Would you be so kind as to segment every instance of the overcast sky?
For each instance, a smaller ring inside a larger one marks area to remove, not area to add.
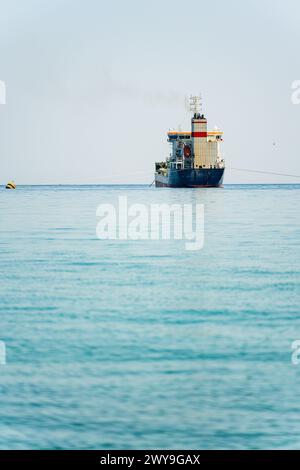
[[[169,127],[190,128],[189,116],[185,104],[185,96],[202,92],[204,109],[210,128],[217,125],[224,130],[224,152],[227,166],[225,182],[300,182],[295,179],[239,172],[229,169],[234,167],[296,174],[300,176],[300,105],[291,104],[292,83],[300,78],[300,2],[296,0],[249,0],[244,2],[237,0],[195,0],[186,2],[157,0],[146,2],[140,0],[116,1],[82,0],[0,0],[0,79],[6,83],[6,105],[0,105],[0,184],[13,178],[18,184],[71,183],[149,183],[153,180],[154,161],[165,159],[169,151],[165,136]]]

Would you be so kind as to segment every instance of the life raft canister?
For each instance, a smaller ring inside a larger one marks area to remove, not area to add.
[[[13,181],[9,181],[6,186],[6,189],[16,189],[16,185]]]
[[[185,145],[184,148],[184,156],[185,158],[189,158],[191,155],[191,149],[189,145]]]

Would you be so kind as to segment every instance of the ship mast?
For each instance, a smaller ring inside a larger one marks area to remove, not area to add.
[[[190,98],[190,111],[195,115],[199,115],[202,110],[202,99],[201,95],[197,96],[191,95]]]

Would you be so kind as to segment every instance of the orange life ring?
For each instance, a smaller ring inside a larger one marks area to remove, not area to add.
[[[184,156],[185,158],[189,158],[191,155],[191,150],[190,146],[186,145],[184,147]]]

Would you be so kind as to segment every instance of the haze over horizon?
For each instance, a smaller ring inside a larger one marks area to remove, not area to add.
[[[0,135],[1,185],[12,179],[18,184],[152,183],[155,161],[165,159],[169,152],[166,133],[169,128],[191,128],[185,100],[191,94],[202,94],[203,110],[208,119],[208,128],[219,126],[224,132],[223,152],[227,164],[224,183],[298,183],[300,179],[234,171],[231,167],[300,175],[299,142],[300,105],[292,104],[292,83],[300,79],[299,39],[300,2],[289,0],[284,3],[275,0],[251,0],[246,2],[216,0],[213,4],[192,0],[185,5],[177,1],[142,3],[136,0],[107,2],[70,0],[0,0],[0,79],[6,83],[6,105],[0,105]]]

